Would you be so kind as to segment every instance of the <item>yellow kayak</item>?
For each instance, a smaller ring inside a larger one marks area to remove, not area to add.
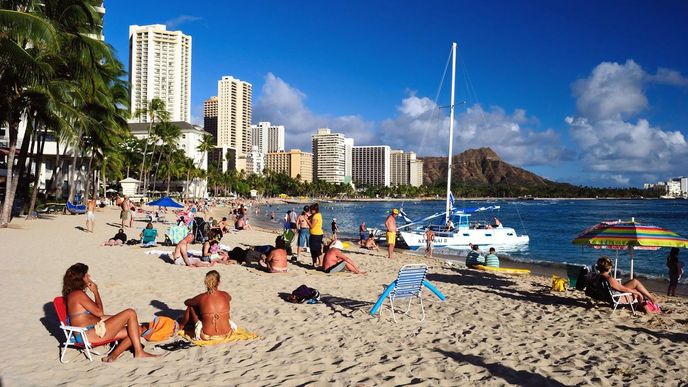
[[[482,265],[478,265],[474,267],[479,270],[498,273],[511,274],[522,275],[526,274],[530,274],[530,270],[526,269],[506,268],[501,268],[489,267]]]

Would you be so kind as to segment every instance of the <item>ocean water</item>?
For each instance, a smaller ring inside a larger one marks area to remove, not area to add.
[[[600,255],[609,255],[613,259],[617,252],[612,250],[601,250],[573,245],[572,240],[583,230],[604,220],[630,220],[633,216],[638,223],[656,225],[688,237],[688,200],[563,200],[502,201],[457,201],[457,206],[468,207],[491,205],[501,205],[500,210],[475,214],[471,220],[484,220],[490,222],[495,215],[505,226],[514,228],[518,234],[527,234],[531,238],[528,247],[518,251],[500,252],[518,260],[535,262],[568,263],[592,265]],[[336,218],[341,233],[344,237],[357,238],[359,224],[364,220],[369,228],[383,228],[384,220],[391,209],[403,207],[407,215],[413,219],[418,219],[444,209],[444,202],[432,201],[393,200],[388,202],[352,202],[320,203],[325,232],[329,232],[332,219]],[[666,258],[670,249],[665,248],[654,251],[634,251],[634,272],[653,277],[668,277]],[[281,220],[289,209],[302,210],[303,205],[281,204],[262,208],[259,218],[265,222],[273,211],[276,218],[275,227],[281,227]],[[619,270],[626,272],[630,270],[630,259],[627,251],[619,251]],[[682,249],[678,257],[682,261],[688,263],[688,249]],[[466,255],[463,251],[443,250],[443,254]],[[490,246],[481,246],[482,251]]]

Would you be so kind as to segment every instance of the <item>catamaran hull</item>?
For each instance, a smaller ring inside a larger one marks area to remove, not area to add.
[[[477,245],[483,247],[521,247],[529,244],[529,237],[526,235],[517,235],[513,228],[506,228],[461,230],[454,232],[435,232],[435,236],[433,244],[433,248],[469,249],[469,244]],[[410,250],[425,249],[426,244],[424,232],[404,231],[400,231],[401,237]]]

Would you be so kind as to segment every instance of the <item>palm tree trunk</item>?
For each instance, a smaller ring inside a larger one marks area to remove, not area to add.
[[[73,159],[70,167],[69,184],[69,192],[67,200],[68,202],[72,202],[74,200],[75,192],[75,180],[77,172],[76,169],[78,156],[77,154],[78,149],[78,145],[75,145],[74,150],[73,148],[72,155]]]
[[[92,180],[92,165],[94,157],[94,152],[91,152],[91,154],[89,158],[88,166],[86,176],[86,183],[84,189],[84,193],[85,197],[84,199],[88,197],[89,196]]]
[[[154,116],[149,124],[148,133],[147,139],[146,137],[145,141],[144,150],[141,167],[139,177],[139,179],[141,179],[143,183],[143,195],[146,196],[147,190],[146,179],[144,174],[145,166],[146,155],[147,151],[148,141],[150,137],[154,120]]]
[[[27,180],[26,176],[26,164],[28,157],[29,151],[33,149],[33,136],[34,132],[33,127],[34,122],[31,118],[27,118],[27,123],[18,159],[16,174],[12,180],[12,184],[10,188],[11,192],[11,196],[6,194],[6,197],[11,197],[12,199],[10,203],[10,212],[8,218],[8,223],[12,217],[12,209],[15,203],[17,188],[20,182],[23,182]],[[30,167],[29,172],[30,174]]]
[[[36,173],[34,177],[33,190],[32,192],[30,204],[28,208],[26,220],[29,220],[34,209],[36,204],[37,196],[39,190],[40,170],[42,165],[44,153],[44,148],[47,135],[47,129],[48,128],[44,127],[43,134],[40,139],[38,149],[38,153],[36,161]]]
[[[170,155],[168,152],[167,159],[167,179],[166,196],[169,196],[170,190],[171,170],[170,159]]]
[[[2,210],[0,213],[0,227],[4,228],[8,226],[10,220],[10,216],[13,200],[14,202],[14,194],[11,189],[13,182],[13,170],[18,133],[19,120],[15,118],[13,113],[10,109],[9,116],[9,136],[10,140],[9,147],[9,151],[7,161],[7,171],[5,193],[5,200],[3,203]]]

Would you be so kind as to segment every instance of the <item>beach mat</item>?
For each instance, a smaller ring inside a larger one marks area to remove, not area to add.
[[[195,345],[200,346],[209,346],[226,343],[248,340],[263,339],[261,337],[244,329],[240,327],[234,331],[230,337],[221,339],[211,340],[196,340],[191,336],[190,336],[183,330],[178,331],[178,336],[179,336]]]

